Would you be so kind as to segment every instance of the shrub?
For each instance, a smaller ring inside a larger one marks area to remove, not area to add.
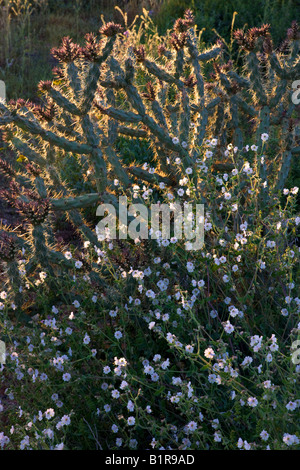
[[[161,33],[165,32],[167,28],[171,28],[173,23],[177,17],[182,15],[187,8],[192,8],[195,13],[195,20],[199,29],[203,31],[203,40],[209,42],[216,39],[217,35],[222,36],[228,44],[231,41],[230,26],[236,11],[235,21],[235,25],[240,28],[250,28],[255,26],[259,23],[264,23],[271,24],[271,30],[274,41],[277,46],[284,40],[286,30],[294,19],[297,18],[297,1],[285,1],[273,0],[265,2],[255,1],[245,1],[225,2],[221,0],[207,0],[209,1],[198,0],[190,1],[168,0],[161,5],[155,18],[155,22],[158,26]]]

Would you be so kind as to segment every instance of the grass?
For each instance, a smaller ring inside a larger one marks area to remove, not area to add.
[[[121,23],[122,19],[120,12],[113,7],[117,6],[124,9],[127,14],[129,23],[134,19],[136,14],[141,13],[144,7],[151,9],[154,23],[158,28],[159,33],[163,34],[184,11],[188,6],[194,10],[198,27],[203,30],[203,40],[208,43],[216,40],[219,35],[229,42],[231,33],[230,26],[234,16],[234,24],[235,28],[256,26],[260,23],[272,22],[272,34],[277,44],[284,39],[286,30],[293,19],[297,17],[297,0],[277,0],[262,2],[256,0],[252,1],[225,2],[220,0],[208,1],[173,0],[152,2],[144,1],[140,2],[132,0],[128,2],[119,1],[91,0],[84,2],[77,0],[75,2],[55,0],[1,0],[0,5],[0,25],[3,32],[0,39],[0,79],[5,81],[7,88],[7,98],[16,99],[20,97],[31,100],[37,100],[36,91],[38,81],[48,79],[51,75],[51,70],[55,64],[49,53],[50,49],[59,45],[62,37],[69,36],[75,41],[80,41],[87,32],[98,32],[101,22],[101,15],[105,16],[106,21],[113,19]]]

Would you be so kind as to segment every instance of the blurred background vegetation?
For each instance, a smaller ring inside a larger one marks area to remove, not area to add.
[[[87,32],[97,32],[101,23],[101,14],[106,21],[113,20],[123,23],[122,14],[114,7],[118,7],[127,14],[129,24],[145,9],[149,11],[153,23],[159,34],[163,34],[172,27],[175,20],[188,8],[193,9],[198,27],[202,32],[202,41],[208,45],[220,37],[230,44],[232,21],[234,17],[234,28],[258,26],[264,23],[270,23],[273,40],[277,46],[284,40],[286,32],[292,21],[300,17],[300,0],[268,0],[263,2],[259,0],[108,0],[0,0],[0,23],[1,33],[0,40],[0,79],[6,82],[8,99],[22,98],[35,100],[38,81],[51,78],[51,71],[55,63],[50,54],[50,49],[59,45],[62,37],[69,36],[75,41],[81,42]]]

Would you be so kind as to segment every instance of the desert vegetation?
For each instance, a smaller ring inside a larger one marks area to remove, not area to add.
[[[300,29],[291,7],[278,21],[275,4],[263,13],[274,23],[251,24],[251,9],[240,28],[237,24],[238,14],[224,8],[225,22],[218,33],[211,17],[204,32],[201,22],[210,9],[207,1],[191,10],[189,2],[167,2],[147,4],[138,15],[131,2],[90,24],[88,9],[77,2],[77,33],[51,45],[51,54],[35,92],[20,79],[23,95],[17,97],[9,80],[12,65],[7,64],[7,99],[0,102],[1,160],[2,185],[0,195],[3,209],[11,218],[0,225],[0,339],[7,355],[0,366],[0,445],[1,449],[134,450],[148,449],[175,450],[278,450],[299,448],[299,439],[300,299],[296,296],[299,283],[299,123]],[[128,224],[133,224],[138,233],[135,238],[115,236],[110,230],[99,231],[99,207],[105,203],[115,211],[118,234],[124,229],[120,199],[139,205],[150,215],[153,204],[170,207],[170,234],[147,225],[145,237],[135,210],[128,213]],[[55,10],[52,2],[14,2],[25,17],[18,34],[27,42],[32,17],[40,21]],[[174,232],[177,208],[184,210],[190,208],[189,217],[182,220],[182,237]],[[193,249],[192,236],[202,229],[205,243],[198,249]],[[3,2],[8,21],[19,21],[9,2]],[[29,61],[24,42],[22,61],[21,77]],[[195,207],[204,208],[204,217],[197,218]]]

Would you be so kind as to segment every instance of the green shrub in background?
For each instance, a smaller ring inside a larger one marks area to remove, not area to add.
[[[295,0],[277,0],[262,2],[257,0],[251,1],[226,1],[174,0],[166,1],[160,0],[130,1],[91,0],[87,1],[33,0],[24,2],[20,0],[0,0],[0,23],[3,33],[0,39],[0,78],[7,83],[7,96],[11,99],[16,99],[21,96],[27,99],[36,100],[36,85],[41,80],[45,80],[51,71],[53,63],[49,55],[49,49],[58,45],[62,36],[69,36],[79,42],[87,32],[97,32],[101,15],[105,14],[105,18],[120,22],[121,16],[114,6],[118,6],[127,11],[129,24],[145,8],[152,11],[151,16],[161,35],[171,28],[177,16],[182,16],[186,8],[191,7],[194,11],[199,29],[205,28],[202,35],[202,40],[206,43],[214,42],[217,36],[213,29],[229,43],[231,39],[231,24],[236,11],[235,26],[239,28],[256,26],[265,23],[270,23],[272,36],[276,46],[285,39],[285,33],[291,22],[299,17],[299,3]]]
[[[237,12],[235,19],[235,27],[241,28],[245,27],[249,28],[255,26],[263,24],[271,24],[271,31],[274,42],[277,45],[285,39],[286,30],[294,19],[296,21],[299,16],[299,2],[296,0],[268,0],[263,2],[259,0],[168,0],[163,2],[154,20],[158,26],[161,33],[172,27],[173,22],[178,16],[182,16],[186,8],[192,8],[195,14],[195,20],[197,25],[200,30],[204,28],[203,35],[204,42],[210,42],[216,39],[216,35],[213,29],[229,43],[231,38],[230,34],[232,20],[235,12]]]

